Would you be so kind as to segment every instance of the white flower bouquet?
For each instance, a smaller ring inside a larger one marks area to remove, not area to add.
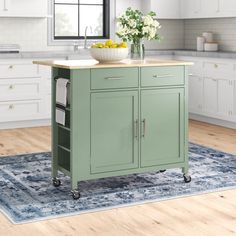
[[[125,42],[130,42],[134,44],[139,44],[141,40],[145,39],[150,41],[151,40],[160,40],[160,34],[159,36],[158,31],[161,27],[160,23],[154,18],[156,17],[156,13],[155,12],[151,12],[146,15],[144,15],[141,11],[137,10],[133,10],[130,8],[128,8],[125,13],[118,18],[117,27],[118,25],[118,30],[115,34]]]

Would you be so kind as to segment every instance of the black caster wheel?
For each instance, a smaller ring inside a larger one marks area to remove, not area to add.
[[[166,172],[166,170],[160,170],[160,173],[162,173]]]
[[[56,178],[53,178],[53,185],[54,187],[58,187],[62,184],[61,183],[60,179]]]
[[[183,175],[185,183],[190,183],[191,181],[191,176],[183,174],[185,175]]]
[[[80,191],[74,190],[72,191],[71,192],[72,196],[74,200],[76,200],[80,198],[81,196],[79,192]]]

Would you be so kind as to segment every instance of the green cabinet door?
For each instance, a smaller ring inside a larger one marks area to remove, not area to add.
[[[165,89],[147,90],[141,91],[141,139],[141,167],[147,167],[164,164],[171,164],[181,162],[184,160],[184,118],[185,120],[184,111],[184,89],[180,88],[173,89]]]
[[[91,96],[91,173],[93,174],[112,171],[117,171],[130,169],[138,167],[138,91],[124,91],[122,92],[108,92],[92,93]]]

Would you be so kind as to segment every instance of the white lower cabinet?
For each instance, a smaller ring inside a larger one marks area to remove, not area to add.
[[[236,91],[234,87],[234,81],[230,80],[226,80],[220,79],[218,81],[218,93],[217,91],[218,97],[218,113],[220,117],[230,117],[230,119],[233,118],[234,108],[234,103],[236,104],[234,97],[236,95]]]
[[[203,81],[203,97],[204,99],[203,112],[209,115],[213,115],[217,113],[217,106],[218,106],[217,102],[218,92],[217,85],[217,81],[216,79],[208,78],[204,78]]]
[[[6,128],[27,127],[32,126],[49,125],[51,116],[51,72],[50,68],[32,64],[33,59],[10,59],[6,60],[0,60],[0,129]]]
[[[224,124],[224,122],[232,122],[236,124],[236,61],[228,59],[201,58],[193,57],[177,57],[174,59],[178,59],[195,62],[193,66],[189,68],[189,110],[190,114],[196,115],[202,117],[206,117],[216,119],[222,121],[220,124]]]
[[[190,74],[189,79],[189,111],[195,113],[197,113],[202,112],[203,104],[203,80],[201,77]]]

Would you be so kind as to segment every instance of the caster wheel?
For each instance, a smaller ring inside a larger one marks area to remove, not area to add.
[[[72,190],[74,191],[71,191],[73,199],[75,200],[79,199],[81,195],[80,194],[77,190]]]
[[[61,183],[60,179],[56,178],[54,178],[53,181],[53,185],[54,187],[58,187],[62,184]]]
[[[183,175],[185,183],[187,183],[191,182],[191,176],[183,174],[185,175]]]
[[[162,173],[166,172],[166,170],[160,170],[160,173]]]

